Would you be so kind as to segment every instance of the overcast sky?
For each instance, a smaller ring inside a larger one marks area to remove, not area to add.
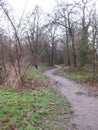
[[[63,0],[8,0],[9,3],[14,10],[16,14],[20,17],[22,13],[25,6],[26,4],[26,8],[25,13],[26,13],[31,10],[32,11],[35,5],[39,5],[42,9],[44,12],[51,12],[54,7],[55,7],[57,1],[65,1]],[[73,0],[65,0],[67,3],[67,1],[70,2],[75,1]],[[98,3],[98,0],[93,0],[91,1],[96,1]],[[77,1],[78,1],[80,0],[75,0]],[[98,4],[96,5],[98,6]]]
[[[39,5],[42,9],[44,12],[48,12],[52,11],[53,7],[54,9],[55,3],[56,0],[48,0],[50,1],[46,0],[8,0],[9,3],[13,9],[14,9],[18,16],[20,15],[21,17],[21,13],[22,13],[25,6],[26,4],[26,8],[25,13],[26,13],[31,10],[32,11],[35,5]]]
[[[63,1],[67,2],[68,1],[69,3],[75,0],[6,0],[8,1],[8,2],[11,6],[13,10],[14,13],[15,11],[15,14],[19,20],[21,18],[24,8],[25,7],[26,7],[25,12],[26,15],[29,10],[29,12],[32,11],[34,9],[35,5],[39,5],[42,9],[43,11],[47,13],[51,13],[51,12],[56,5],[57,1]],[[98,7],[98,0],[93,0],[91,1],[96,1],[97,2],[97,6],[95,7]],[[6,21],[1,22],[6,25],[4,26],[8,25],[6,23]],[[74,1],[78,1],[80,0],[76,0]],[[88,0],[90,1],[92,0]],[[2,27],[2,24],[1,25]]]

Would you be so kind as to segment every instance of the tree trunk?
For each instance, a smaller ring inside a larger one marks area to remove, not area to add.
[[[72,52],[73,60],[72,58],[73,62],[74,67],[77,67],[76,54],[75,46],[74,41],[74,36],[71,35],[72,43]]]
[[[52,41],[52,49],[51,62],[51,66],[55,65],[54,64],[54,41]]]
[[[69,50],[68,38],[67,29],[66,30],[66,38],[67,50],[67,64],[70,65],[71,65],[70,59]]]
[[[38,66],[35,62],[35,68],[38,69]]]

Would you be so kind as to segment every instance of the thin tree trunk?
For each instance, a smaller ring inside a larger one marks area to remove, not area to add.
[[[73,63],[76,68],[77,65],[76,56],[76,52],[74,42],[74,38],[72,36],[72,49],[73,59]]]
[[[67,61],[68,65],[71,65],[69,52],[69,48],[68,39],[67,28],[66,29],[66,38],[67,50]]]
[[[51,62],[51,66],[55,65],[54,64],[54,41],[52,41],[52,49]]]
[[[96,65],[95,60],[96,62],[96,57],[95,44],[95,39],[97,31],[96,31],[94,35],[93,33],[93,42],[92,40],[93,44],[93,74],[95,77],[96,73]]]

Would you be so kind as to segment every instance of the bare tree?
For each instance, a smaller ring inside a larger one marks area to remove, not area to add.
[[[92,56],[91,55],[92,59],[93,71],[93,75],[96,75],[96,61],[97,49],[97,45],[96,47],[97,43],[95,42],[97,42],[98,28],[98,17],[96,13],[96,11],[95,4],[94,4],[92,12],[91,23],[91,29],[90,34],[91,44],[92,54],[91,52]]]
[[[58,27],[53,25],[52,27],[50,24],[49,30],[48,34],[49,33],[50,44],[51,48],[51,66],[54,66],[54,62],[55,56],[54,58],[56,51],[55,53],[56,49],[57,48],[55,48],[57,43],[56,42],[57,33],[56,35],[57,28]]]
[[[61,3],[61,5],[57,6],[57,9],[55,13],[54,24],[56,24],[63,27],[65,29],[66,37],[67,50],[68,62],[69,66],[70,64],[69,49],[69,45],[70,41],[69,41],[71,38],[72,50],[72,62],[74,65],[75,66],[77,65],[76,56],[76,52],[75,48],[74,37],[76,26],[75,26],[77,22],[76,21],[76,14],[74,9],[75,7],[75,5],[69,4]]]
[[[42,11],[40,7],[39,6],[35,6],[35,7],[31,14],[28,16],[26,21],[28,22],[28,24],[26,23],[26,33],[28,41],[32,55],[32,59],[34,63],[35,68],[36,68],[37,70],[38,66],[37,62],[40,56],[39,52],[41,48],[40,47],[41,43],[41,39],[42,33],[41,35],[42,31],[42,25],[43,27],[42,22]]]
[[[80,28],[81,32],[80,37],[81,37],[80,42],[80,47],[79,51],[80,49],[80,55],[79,53],[80,57],[80,65],[83,66],[87,63],[88,63],[89,49],[89,39],[88,41],[89,34],[90,20],[91,22],[90,18],[91,12],[92,10],[89,6],[90,1],[86,0],[85,2],[85,0],[81,0],[81,1],[78,5],[77,3],[77,7],[80,11],[79,10],[80,14],[80,18],[81,24],[80,22],[81,26]]]
[[[18,29],[19,29],[17,25],[16,27],[13,17],[12,18],[11,13],[9,11],[9,7],[7,3],[3,1],[0,1],[0,7],[3,13],[4,15],[5,13],[5,15],[8,20],[9,21],[14,33],[14,40],[12,40],[14,44],[12,48],[11,49],[11,50],[15,50],[14,57],[16,59],[13,64],[12,67],[13,68],[14,68],[15,75],[14,80],[16,80],[12,82],[14,82],[14,86],[22,87],[25,86],[25,76],[27,68],[26,70],[26,67],[24,71],[23,68],[24,68],[22,63],[23,59],[22,59],[23,57],[22,56],[23,52],[22,54],[22,48],[21,41],[19,36]],[[20,21],[19,22],[20,24]]]

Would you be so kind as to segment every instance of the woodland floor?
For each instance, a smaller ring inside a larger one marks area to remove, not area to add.
[[[45,68],[40,67],[42,68],[37,69],[33,69],[29,71],[28,80],[32,82],[32,85],[27,88],[23,88],[16,90],[8,89],[8,88],[4,90],[2,86],[2,88],[0,91],[0,130],[67,130],[72,127],[70,123],[70,119],[72,111],[71,110],[71,106],[69,102],[66,97],[57,92],[58,91],[54,88],[52,87],[57,84],[50,84],[50,82],[47,77],[42,74],[45,69]]]
[[[98,66],[96,69],[96,73],[94,76],[93,71],[93,70],[91,65],[87,65],[83,67],[76,67],[76,68],[72,66],[64,66],[55,73],[59,75],[59,76],[63,76],[64,77],[77,82],[84,85],[93,91],[98,91]]]
[[[45,68],[33,69],[29,71],[28,80],[33,84],[27,88],[18,89],[17,92],[15,89],[15,91],[10,88],[5,90],[1,89],[0,92],[0,130],[98,130],[98,94],[95,88],[98,86],[94,87],[93,91],[90,90],[89,87],[78,84],[80,83],[85,83],[80,81],[84,81],[83,76],[81,77],[77,76],[76,71],[74,72],[77,78],[79,83],[74,82],[76,81],[72,81],[70,80],[75,80],[68,77],[68,72],[70,77],[72,71],[70,72],[67,67],[67,71],[63,74],[62,68],[58,66],[59,67],[46,71],[43,76],[43,71],[45,71]],[[58,74],[64,76],[64,78],[56,75],[57,71],[59,71]],[[67,76],[65,74],[66,72]],[[65,67],[64,70],[65,72]]]
[[[73,112],[73,118],[72,116],[71,122],[73,123],[74,129],[79,130],[98,130],[98,97],[97,93],[93,92],[90,90],[88,89],[90,88],[79,84],[74,81],[72,81],[66,78],[64,78],[60,76],[54,75],[54,73],[58,71],[61,67],[57,67],[59,68],[56,68],[52,70],[47,71],[46,70],[45,75],[49,76],[52,81],[52,82],[56,81],[58,85],[59,86],[55,88],[61,93],[66,96],[69,101],[71,102],[73,110],[74,114]],[[71,130],[71,128],[69,129]]]

